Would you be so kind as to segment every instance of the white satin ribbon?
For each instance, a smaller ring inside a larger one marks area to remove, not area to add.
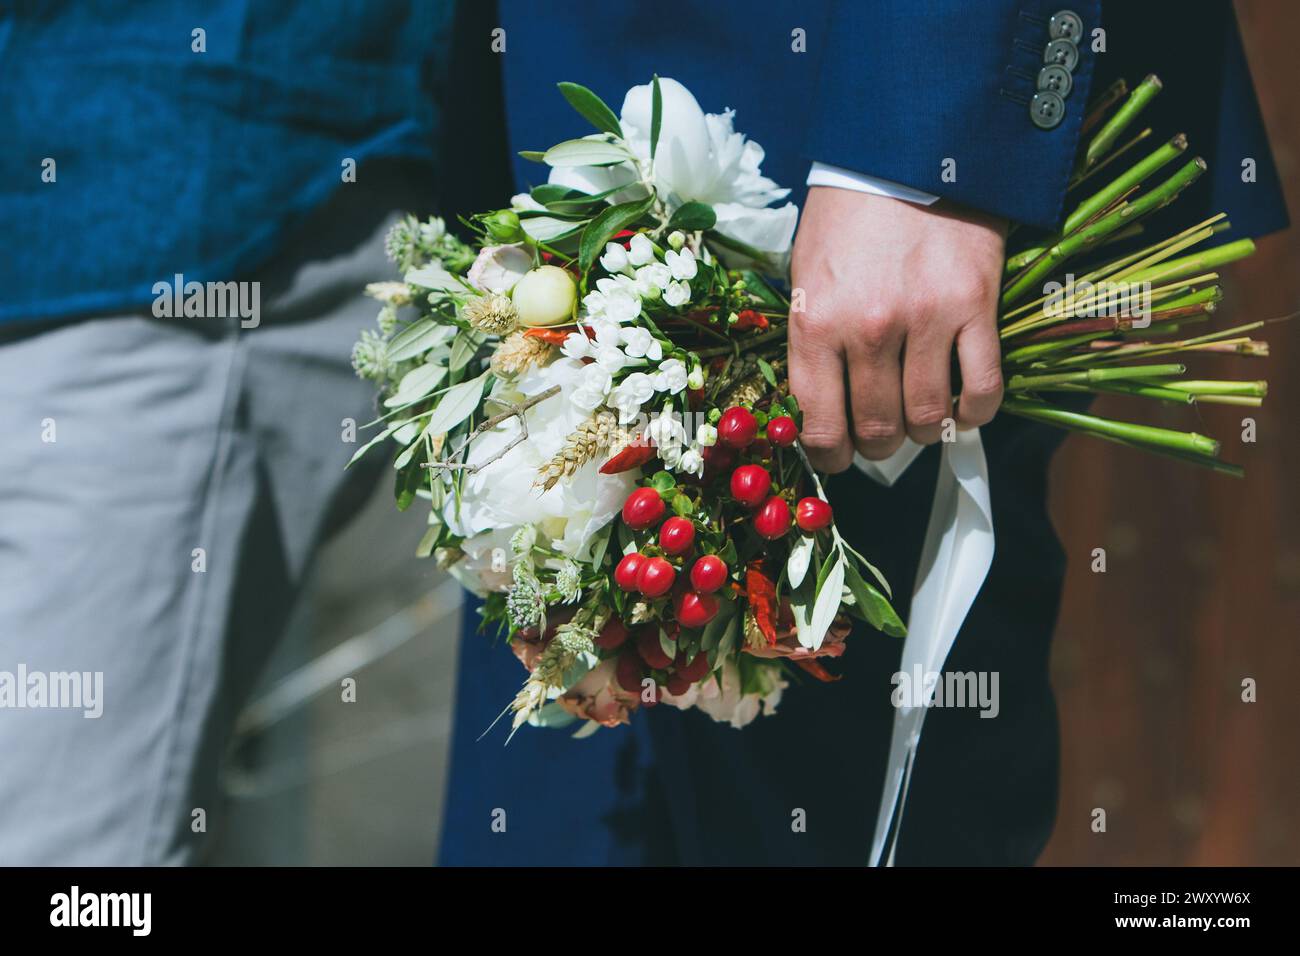
[[[940,468],[916,580],[900,667],[903,673],[939,673],[992,564],[994,541],[987,465],[978,429],[956,432],[956,440],[942,445]],[[889,843],[885,865],[892,865],[913,765],[928,707],[908,702],[896,710],[880,807],[870,855],[870,865],[879,865]],[[891,487],[924,448],[908,440],[892,457],[876,463],[857,456],[854,464],[872,479]]]

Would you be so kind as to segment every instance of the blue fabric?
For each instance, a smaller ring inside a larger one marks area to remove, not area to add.
[[[359,181],[370,158],[405,157],[432,164],[453,3],[412,0],[222,0],[195,6],[162,0],[0,4],[0,131],[0,218],[7,226],[6,254],[0,262],[0,322],[130,310],[150,304],[153,283],[179,273],[198,281],[238,279],[274,253],[286,229],[339,188],[344,157],[357,160]],[[57,181],[42,182],[42,160],[55,159]],[[192,29],[205,30],[206,52],[192,52]]]
[[[843,4],[802,0],[624,3],[578,0],[545,17],[526,0],[504,0],[500,18],[509,39],[503,67],[511,147],[533,150],[590,130],[551,89],[561,79],[588,84],[618,111],[624,91],[657,73],[686,83],[706,111],[736,108],[736,125],[766,148],[765,172],[801,197],[810,158],[936,192],[947,198],[1045,227],[1058,219],[1090,81],[1157,71],[1169,81],[1150,122],[1158,129],[1185,129],[1215,171],[1168,212],[1187,220],[1226,208],[1238,236],[1279,229],[1287,218],[1228,5],[1199,4],[1194,17],[1175,3],[1113,4],[1105,9],[1108,51],[1100,63],[1085,49],[1065,122],[1050,132],[1033,127],[1026,108],[998,91],[1025,92],[1026,81],[1005,68],[1034,66],[1046,38],[1045,20],[1062,2],[878,0]],[[577,742],[564,733],[524,728],[509,747],[474,739],[517,690],[524,674],[511,655],[466,627],[441,862],[450,864],[644,862],[691,864],[860,864],[866,861],[888,746],[890,676],[897,668],[901,643],[861,628],[832,668],[845,679],[829,686],[803,680],[787,692],[778,715],[739,732],[697,713],[661,707],[635,715],[632,724]],[[927,720],[898,850],[900,864],[1031,864],[1046,842],[1054,822],[1059,751],[1047,662],[1065,562],[1046,513],[1046,469],[1061,434],[1003,416],[984,429],[999,545],[988,577],[948,661],[950,670],[999,672],[1002,710],[997,720],[982,720],[975,709],[934,710]],[[933,488],[937,458],[930,448],[893,489],[882,489],[853,472],[834,478],[829,489],[841,530],[886,572],[905,618]],[[490,813],[507,803],[527,810],[509,815],[511,838],[491,832]],[[1242,155],[1258,159],[1259,181],[1243,189],[1238,172]],[[517,160],[519,185],[544,182],[546,168]],[[1097,16],[1095,3],[1072,3],[1090,35]],[[936,179],[946,156],[958,159],[956,184]],[[806,29],[808,54],[791,52],[791,30]],[[806,833],[791,827],[797,809],[806,813]]]

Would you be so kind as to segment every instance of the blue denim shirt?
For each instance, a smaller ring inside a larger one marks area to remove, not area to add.
[[[21,0],[0,3],[0,215],[5,237],[0,266],[0,323],[130,310],[152,302],[152,284],[178,273],[199,281],[234,279],[273,253],[286,228],[341,185],[345,159],[356,160],[358,181],[366,175],[366,160],[399,156],[433,163],[453,3],[423,0],[222,0],[201,4],[148,0]]]

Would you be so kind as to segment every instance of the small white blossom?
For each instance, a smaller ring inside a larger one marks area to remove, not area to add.
[[[668,245],[674,250],[681,250],[686,240],[684,233],[679,230],[674,230],[667,238]]]
[[[656,389],[649,374],[634,372],[628,376],[608,394],[608,403],[619,412],[620,423],[625,424],[635,418],[643,404],[651,399]]]
[[[699,426],[696,433],[696,443],[702,447],[710,447],[716,444],[718,435],[716,428],[712,424],[704,423]]]
[[[680,471],[692,474],[698,477],[702,476],[704,469],[704,461],[699,446],[694,444],[683,452],[677,467]]]
[[[654,388],[659,391],[666,391],[672,394],[677,394],[686,388],[688,375],[684,363],[677,359],[668,359],[662,363],[653,378]]]
[[[688,387],[694,390],[702,389],[704,385],[704,376],[702,368],[698,365],[694,365],[691,370],[688,377]]]
[[[583,332],[572,332],[567,335],[560,349],[562,354],[567,357],[580,360],[592,355],[592,342]]]
[[[645,436],[661,449],[683,445],[686,441],[686,435],[685,430],[678,416],[668,409],[658,415],[652,415],[645,429]]]
[[[570,400],[576,406],[586,411],[592,411],[603,403],[611,388],[612,377],[609,371],[598,364],[585,365],[579,377],[580,386],[571,393]]]
[[[661,344],[648,329],[638,326],[629,326],[622,329],[622,341],[627,356],[634,358],[646,358],[652,361],[659,361],[662,357],[662,348]]]
[[[531,523],[520,526],[512,535],[510,539],[510,547],[515,556],[523,556],[531,553],[537,539],[537,528]]]
[[[620,273],[629,267],[629,258],[626,250],[620,243],[610,242],[606,245],[604,254],[600,258],[600,264],[608,272],[612,274]]]
[[[665,254],[665,263],[676,280],[689,280],[696,277],[698,270],[697,262],[692,251],[688,248],[678,252],[670,250]]]
[[[571,559],[565,559],[558,570],[556,575],[555,586],[560,595],[561,600],[568,605],[577,601],[581,594],[580,583],[580,570],[577,564]]]
[[[627,357],[619,347],[607,344],[598,346],[594,353],[596,364],[605,369],[612,374],[622,369],[627,363]]]
[[[677,281],[670,284],[663,294],[664,302],[671,307],[676,308],[683,306],[690,300],[690,285],[683,281]]]
[[[512,209],[516,211],[546,211],[546,207],[541,203],[536,200],[528,193],[520,193],[511,197],[510,204]]]
[[[597,280],[597,291],[589,293],[584,299],[583,303],[589,316],[596,319],[603,319],[620,324],[630,322],[637,318],[641,311],[641,302],[634,283],[630,277],[620,275]]]
[[[631,238],[628,256],[631,264],[635,266],[643,266],[654,262],[656,258],[654,247],[651,241],[643,234],[639,233]]]

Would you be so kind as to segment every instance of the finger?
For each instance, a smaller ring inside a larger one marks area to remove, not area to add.
[[[952,339],[937,324],[918,322],[913,327],[915,332],[909,335],[904,347],[903,370],[903,392],[904,418],[908,437],[920,444],[931,444],[939,440],[945,419],[952,417],[953,394],[951,376],[951,359]]]
[[[823,334],[806,320],[798,321],[799,312],[792,315],[789,333],[789,384],[803,413],[800,441],[815,468],[829,472],[838,472],[848,467],[852,460],[852,452],[845,412],[844,382],[844,359],[837,340]]]
[[[849,367],[852,425],[855,448],[863,457],[873,460],[885,459],[901,446],[904,435],[902,416],[902,393],[900,359],[903,334],[876,322],[859,328],[860,333],[850,340]]]
[[[972,428],[986,424],[993,418],[1001,404],[1003,392],[1000,349],[995,320],[991,318],[970,323],[959,331],[956,341],[962,386],[956,417],[959,427]]]

